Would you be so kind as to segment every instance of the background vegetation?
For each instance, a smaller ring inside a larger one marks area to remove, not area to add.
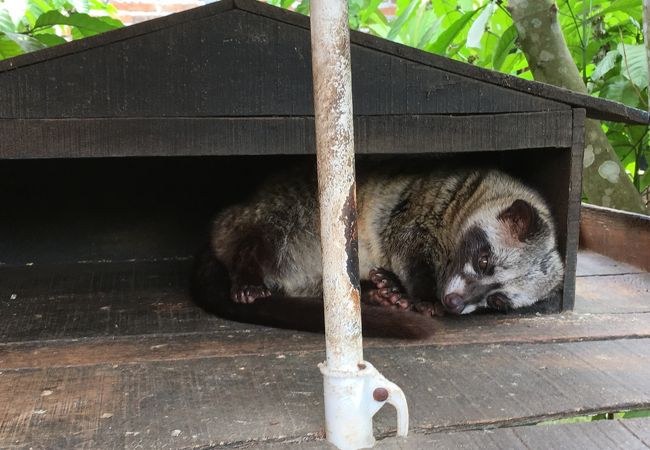
[[[350,27],[407,45],[483,67],[530,79],[532,75],[525,57],[517,43],[518,36],[505,0],[397,0],[395,17],[386,17],[380,8],[382,0],[350,0]],[[591,95],[615,100],[640,109],[648,109],[648,69],[643,42],[642,19],[642,0],[556,0],[560,22],[567,44]],[[650,185],[648,127],[604,122],[603,127],[622,164],[638,191],[644,193],[647,205]],[[271,3],[284,7],[296,7],[299,12],[308,13],[309,0],[272,0]]]
[[[427,51],[532,80],[525,56],[517,46],[517,33],[504,0],[395,0],[395,16],[388,17],[381,11],[382,0],[350,0],[350,27]],[[557,0],[561,25],[567,43],[590,94],[618,101],[642,109],[648,109],[648,71],[643,42],[641,0]],[[0,59],[6,58],[110,30],[123,25],[114,17],[117,10],[100,0],[0,0]],[[610,141],[637,190],[649,197],[650,173],[648,166],[650,151],[647,127],[604,123],[604,128]],[[309,14],[309,0],[267,0],[272,4]]]
[[[114,7],[99,0],[0,0],[0,60],[25,53],[61,44],[71,39],[78,39],[111,30],[123,26],[121,22],[113,17],[118,12]]]

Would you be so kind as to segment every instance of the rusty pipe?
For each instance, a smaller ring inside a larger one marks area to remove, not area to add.
[[[317,0],[311,2],[311,28],[317,156],[323,271],[323,294],[324,298],[327,357],[327,363],[330,368],[344,370],[354,370],[363,359],[361,329],[355,188],[353,122],[350,57],[350,46],[346,0]]]
[[[324,396],[327,440],[342,450],[353,450],[374,446],[372,416],[387,402],[397,409],[398,435],[405,436],[408,430],[408,411],[405,397],[400,388],[386,379],[369,363],[363,360],[361,322],[354,153],[351,66],[347,0],[311,0],[311,39],[320,213],[326,348],[326,363],[319,365],[324,378]]]

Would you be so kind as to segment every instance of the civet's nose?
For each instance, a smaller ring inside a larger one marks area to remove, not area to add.
[[[445,296],[443,300],[443,304],[447,310],[455,314],[461,314],[465,306],[465,304],[462,297],[455,293],[450,293]]]

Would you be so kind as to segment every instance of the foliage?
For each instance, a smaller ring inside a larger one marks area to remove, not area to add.
[[[78,39],[114,29],[123,26],[122,22],[110,16],[116,14],[116,9],[100,0],[0,0],[0,60],[32,51],[61,44],[70,39]]]
[[[430,52],[532,80],[525,56],[517,46],[517,33],[504,0],[395,0],[396,11],[394,17],[383,15],[381,0],[350,0],[350,27]],[[570,51],[591,94],[643,109],[648,108],[648,71],[643,44],[642,22],[642,0],[557,0],[560,22]],[[643,191],[650,183],[650,170],[647,170],[650,157],[647,127],[607,123],[604,127],[610,141],[638,190]],[[307,1],[275,0],[271,2],[286,7],[298,7],[303,13],[307,8],[303,5]]]

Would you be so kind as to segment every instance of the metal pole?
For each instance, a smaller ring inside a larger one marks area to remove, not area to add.
[[[356,370],[357,366],[363,359],[361,329],[356,220],[356,193],[355,188],[353,123],[348,16],[347,0],[317,0],[311,2],[311,19],[312,57],[320,211],[327,356],[327,363],[330,368],[342,370]]]
[[[356,197],[354,169],[354,148],[350,48],[347,0],[311,0],[311,39],[320,212],[323,274],[323,287],[326,341],[326,362],[320,366],[324,379],[324,390],[327,440],[343,450],[371,447],[375,443],[372,431],[372,416],[387,402],[395,406],[398,413],[398,435],[405,436],[408,429],[408,412],[404,395],[398,387],[384,378],[373,366],[363,360],[360,305]]]

